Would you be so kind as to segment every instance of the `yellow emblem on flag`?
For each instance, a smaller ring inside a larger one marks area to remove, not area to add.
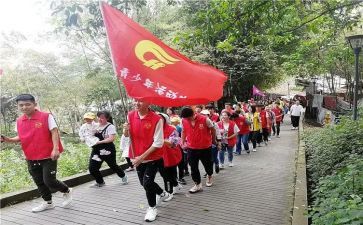
[[[169,55],[160,46],[153,42],[149,40],[143,40],[139,42],[138,42],[135,47],[135,54],[138,59],[144,63],[142,64],[154,70],[161,68],[166,66],[166,64],[173,64],[179,61],[181,60],[179,60],[174,58]],[[148,59],[150,60],[145,59],[145,54],[148,53],[152,53],[156,59]]]

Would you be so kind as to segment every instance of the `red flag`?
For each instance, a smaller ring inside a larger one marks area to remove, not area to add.
[[[165,106],[175,106],[205,104],[210,101],[216,101],[222,96],[224,83],[227,79],[226,75],[221,71],[209,66],[196,63],[166,45],[160,40],[124,14],[116,9],[103,2],[101,6],[101,9],[111,51],[114,69],[117,76],[123,83],[126,88],[128,95],[136,99],[142,100],[156,105]]]

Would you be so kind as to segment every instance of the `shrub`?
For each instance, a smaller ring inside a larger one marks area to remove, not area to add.
[[[307,168],[309,172],[309,181],[314,188],[320,178],[331,174],[335,171],[347,165],[347,161],[350,157],[350,156],[355,154],[361,156],[363,155],[363,118],[357,121],[353,121],[348,118],[343,118],[339,124],[335,126],[332,126],[321,129],[317,129],[306,133],[304,137],[308,163]]]
[[[342,168],[335,174],[327,176],[319,180],[317,187],[313,193],[314,200],[310,215],[312,218],[313,224],[319,225],[334,224],[363,224],[363,203],[362,199],[363,193],[363,159],[355,155],[348,160],[348,166]]]

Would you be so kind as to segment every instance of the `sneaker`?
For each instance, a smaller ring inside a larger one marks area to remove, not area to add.
[[[148,222],[151,222],[155,220],[157,215],[157,211],[156,207],[149,207],[147,210],[144,220]]]
[[[258,147],[261,147],[261,145],[262,144],[258,143]]]
[[[193,194],[194,193],[195,193],[199,192],[203,190],[202,188],[202,184],[201,183],[198,185],[196,184],[188,191]]]
[[[189,171],[185,172],[185,174],[183,175],[188,176],[191,174],[188,172]]]
[[[171,200],[172,200],[173,196],[173,193],[169,193],[169,196],[162,201],[167,202]]]
[[[39,206],[32,208],[32,212],[39,212],[44,211],[50,209],[54,209],[55,207],[54,203],[42,202]]]
[[[160,205],[162,201],[164,201],[169,198],[170,198],[169,200],[171,200],[172,196],[171,199],[170,196],[171,194],[165,191],[160,195],[156,195],[156,206],[159,206]]]
[[[295,130],[295,127],[292,127],[291,130]]]
[[[246,153],[249,154],[250,154],[250,150],[246,150]]]
[[[130,167],[125,170],[127,172],[134,171],[134,168],[132,167]]]
[[[255,152],[258,150],[255,148],[254,147],[252,151]]]
[[[69,192],[67,193],[63,193],[64,202],[63,200],[62,206],[63,208],[67,208],[71,206],[72,200],[72,195],[73,189],[71,188],[69,188]]]
[[[105,185],[104,181],[103,183],[96,183],[90,186],[90,188],[99,188],[105,186]]]
[[[280,135],[275,136],[278,138],[280,138]]]
[[[184,178],[180,179],[179,178],[178,182],[183,185],[186,185],[187,183]]]
[[[203,178],[206,178],[207,177],[207,173],[206,172],[203,176]]]
[[[173,195],[176,194],[180,193],[183,187],[181,184],[179,184],[175,187],[173,187]]]
[[[229,167],[233,167],[234,166],[233,162],[229,162]]]
[[[212,176],[208,176],[206,183],[206,184],[207,187],[211,187],[213,184],[213,177]]]
[[[268,145],[267,141],[264,142],[265,146],[267,146]]]
[[[219,167],[221,170],[224,169],[224,164],[220,164]]]
[[[122,180],[122,184],[124,185],[128,184],[128,178],[126,174],[125,176],[121,178]]]
[[[218,174],[220,170],[219,165],[215,165],[215,172]]]
[[[273,133],[272,136],[275,136],[275,133]]]
[[[271,141],[272,140],[271,137],[268,137],[268,141]]]

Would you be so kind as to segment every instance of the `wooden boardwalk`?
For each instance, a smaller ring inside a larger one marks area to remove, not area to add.
[[[204,191],[196,194],[189,194],[188,190],[192,185],[191,176],[186,177],[188,184],[183,188],[183,192],[175,196],[172,201],[162,203],[158,210],[159,215],[154,224],[179,224],[204,224],[208,225],[231,224],[267,224],[278,225],[291,224],[290,219],[293,197],[293,186],[295,165],[294,160],[297,147],[297,131],[292,131],[288,125],[283,125],[280,140],[274,137],[267,147],[260,147],[257,152],[251,152],[251,155],[244,154],[234,157],[234,167],[228,167],[216,175],[213,187],[205,187],[205,179],[202,179]],[[120,179],[114,175],[106,177],[106,186],[99,189],[89,188],[91,182],[74,188],[74,203],[72,208],[64,209],[60,207],[62,199],[60,193],[54,194],[55,209],[33,214],[30,209],[40,203],[43,199],[37,199],[1,209],[1,224],[90,224],[147,224],[143,220],[147,206],[145,194],[137,178],[136,172],[128,173],[130,183],[124,186],[120,184]],[[158,175],[157,180],[161,187],[163,183]]]

